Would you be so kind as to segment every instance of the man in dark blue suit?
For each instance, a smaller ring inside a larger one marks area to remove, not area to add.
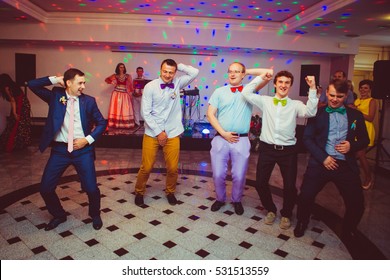
[[[356,232],[357,226],[364,212],[364,202],[359,171],[355,154],[358,151],[367,147],[369,140],[363,116],[359,111],[344,106],[344,102],[347,97],[348,87],[347,81],[339,80],[333,80],[327,88],[328,105],[318,109],[317,116],[309,120],[304,132],[303,140],[306,147],[311,155],[309,160],[307,169],[304,176],[300,193],[298,199],[297,224],[294,230],[294,234],[297,238],[303,236],[309,222],[311,212],[315,199],[316,195],[320,192],[327,182],[331,181],[335,184],[344,200],[346,210],[344,217],[342,237],[347,238],[354,236]]]
[[[48,115],[39,147],[41,153],[52,143],[52,150],[41,180],[40,193],[46,204],[47,209],[54,218],[45,226],[46,231],[53,229],[67,220],[66,214],[55,191],[59,180],[63,173],[69,165],[74,165],[80,179],[82,189],[87,193],[89,201],[89,214],[92,219],[93,228],[98,231],[103,225],[100,215],[100,190],[98,189],[94,162],[95,155],[93,142],[105,131],[106,121],[99,110],[95,98],[84,94],[85,84],[85,76],[83,72],[77,69],[68,69],[62,77],[51,76],[29,81],[28,86],[34,93],[49,105]],[[54,87],[50,90],[45,87],[54,84],[59,84],[66,87]]]

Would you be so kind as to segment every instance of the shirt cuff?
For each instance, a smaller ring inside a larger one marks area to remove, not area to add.
[[[90,145],[95,141],[93,137],[90,135],[89,135],[85,137],[88,142]]]
[[[57,77],[55,76],[50,76],[48,77],[52,84],[54,85],[59,83]]]

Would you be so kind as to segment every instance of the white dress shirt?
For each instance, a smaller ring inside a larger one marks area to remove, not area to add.
[[[145,122],[145,134],[152,137],[159,135],[162,131],[166,132],[168,138],[172,138],[181,134],[184,130],[182,122],[182,111],[180,94],[180,90],[189,84],[195,79],[199,72],[196,68],[179,63],[177,70],[183,72],[186,74],[179,77],[175,76],[172,82],[174,83],[174,88],[172,89],[168,87],[161,89],[160,84],[164,83],[161,78],[156,79],[146,84],[143,92],[141,106],[141,113]]]
[[[82,138],[86,138],[89,144],[92,144],[95,140],[91,135],[85,136],[82,126],[81,122],[80,111],[80,104],[78,96],[71,96],[66,92],[67,101],[66,104],[67,107],[63,123],[60,130],[57,133],[54,138],[54,141],[68,143],[68,130],[70,114],[70,107],[71,105],[70,98],[74,98],[75,100],[73,104],[74,106],[74,139]],[[49,77],[52,84],[59,84],[56,76]]]
[[[280,102],[276,106],[274,103],[273,97],[269,96],[254,94],[254,90],[259,83],[264,80],[259,76],[254,79],[246,86],[244,88],[242,94],[247,101],[256,106],[263,112],[262,117],[262,126],[260,140],[266,143],[270,144],[290,146],[291,145],[295,145],[297,140],[295,135],[296,127],[296,117],[313,117],[316,115],[318,103],[318,98],[315,90],[309,90],[308,100],[306,105],[301,101],[297,100],[293,100],[286,96],[287,103],[284,107]]]

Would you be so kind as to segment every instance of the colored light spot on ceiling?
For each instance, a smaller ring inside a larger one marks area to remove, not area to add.
[[[216,32],[215,28],[214,30],[213,28],[212,34],[213,38],[215,36]]]
[[[196,28],[196,33],[199,34],[200,33],[200,29],[198,28]]]
[[[148,22],[152,22],[152,19],[150,18],[147,19]]]
[[[253,67],[258,68],[260,65],[260,63],[255,63],[253,66]]]
[[[240,25],[241,27],[245,27],[247,25],[245,23],[241,23]]]
[[[290,59],[286,61],[287,66],[288,65],[292,63],[293,61],[293,59]]]
[[[132,54],[128,53],[130,54],[127,54],[127,56],[130,60],[131,59],[133,58]]]
[[[296,15],[296,17],[295,17],[297,21],[300,21],[301,20],[299,16],[300,15]]]
[[[208,22],[204,22],[203,25],[205,27],[207,27],[209,23]]]
[[[215,62],[211,64],[211,67],[214,68],[216,67],[216,63]]]
[[[283,4],[281,2],[277,2],[277,3],[275,4],[279,6]]]
[[[79,6],[83,7],[87,5],[85,3],[81,3],[80,2]]]
[[[164,30],[163,33],[163,37],[166,41],[168,37],[166,32]]]
[[[122,3],[126,3],[128,1],[126,0],[121,0],[118,2]]]
[[[171,26],[173,25],[172,19],[171,21],[170,18],[168,21],[168,25]]]
[[[231,33],[228,33],[226,41],[227,39],[228,43],[231,39]]]
[[[226,60],[223,58],[219,61],[222,63]]]
[[[327,6],[322,6],[322,10],[325,11],[327,10]]]
[[[283,28],[280,28],[280,29],[277,34],[278,36],[279,34],[279,36],[284,34],[284,32]]]
[[[124,63],[128,63],[129,61],[126,57],[123,59]]]
[[[337,29],[341,29],[346,27],[344,26],[339,25],[341,26],[336,26]]]

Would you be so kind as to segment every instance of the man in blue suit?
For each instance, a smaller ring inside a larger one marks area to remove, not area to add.
[[[46,232],[51,230],[67,220],[66,214],[55,191],[59,180],[63,173],[69,165],[74,165],[80,179],[82,189],[87,193],[89,201],[89,214],[92,219],[93,228],[98,231],[103,225],[100,215],[100,190],[98,189],[94,162],[95,155],[93,143],[105,131],[106,121],[99,110],[95,98],[84,94],[85,84],[85,76],[83,72],[77,69],[68,69],[62,77],[51,76],[29,81],[28,86],[34,93],[49,105],[48,115],[39,147],[41,153],[52,143],[52,150],[41,180],[40,193],[46,204],[47,209],[53,218],[45,228]],[[66,87],[54,87],[50,90],[45,87],[55,84],[59,84]]]
[[[307,169],[304,175],[301,190],[298,198],[297,223],[293,233],[297,237],[302,237],[309,223],[311,211],[315,200],[316,195],[320,192],[327,182],[331,181],[335,184],[344,200],[346,210],[345,211],[343,226],[342,237],[348,241],[355,236],[357,226],[364,212],[364,202],[359,171],[355,154],[358,151],[367,147],[369,140],[363,116],[359,111],[344,106],[344,102],[347,97],[348,89],[348,83],[344,80],[333,80],[327,88],[328,105],[318,109],[317,116],[309,120],[304,132],[303,141],[310,155]]]

